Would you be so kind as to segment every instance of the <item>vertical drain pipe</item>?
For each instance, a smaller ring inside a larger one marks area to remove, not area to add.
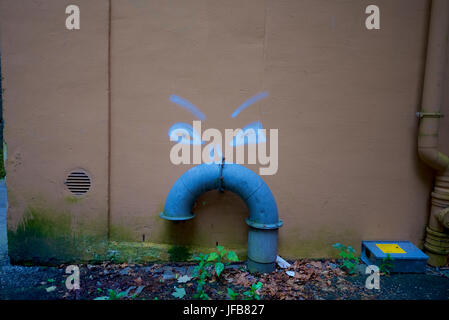
[[[107,188],[107,240],[110,241],[111,231],[111,186],[112,164],[112,135],[112,103],[111,96],[112,98],[111,85],[111,51],[112,29],[112,0],[109,0],[108,5],[108,38],[107,75],[108,79],[107,86],[107,90],[108,118],[107,128],[108,132],[108,152],[107,156],[108,168],[107,175],[108,173]]]
[[[440,112],[443,99],[444,73],[447,56],[447,50],[449,19],[449,0],[433,0],[431,6],[431,12],[424,82],[421,111],[416,114],[420,118],[418,138],[418,150],[420,159],[436,171],[435,186],[431,196],[431,211],[425,239],[424,248],[429,257],[429,264],[433,266],[442,266],[446,264],[449,250],[449,158],[438,150],[439,118],[443,116]]]

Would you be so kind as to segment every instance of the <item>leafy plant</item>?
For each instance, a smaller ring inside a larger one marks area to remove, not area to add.
[[[383,259],[381,264],[380,267],[380,272],[388,274],[390,274],[390,273],[394,266],[393,261],[390,254],[388,252],[386,258]]]
[[[356,251],[350,246],[345,246],[339,243],[337,243],[332,246],[336,249],[340,250],[339,255],[343,260],[341,267],[347,270],[349,274],[354,274],[359,263],[359,259],[355,254]]]
[[[109,296],[109,300],[115,300],[120,299],[127,296],[127,293],[124,291],[118,293],[114,290],[110,289],[108,291]]]
[[[263,285],[259,280],[259,282],[252,284],[250,290],[248,291],[246,291],[242,294],[245,296],[245,300],[260,300],[259,291],[262,287]]]
[[[127,292],[123,291],[118,293],[114,290],[112,289],[108,289],[108,296],[103,296],[95,298],[94,300],[117,300],[123,298],[127,296]],[[98,289],[96,290],[100,289],[101,290],[100,288],[96,288]]]
[[[202,290],[193,296],[195,297],[195,298],[203,300],[210,300],[210,297],[206,294],[204,290]]]
[[[234,292],[232,289],[228,288],[227,289],[227,296],[228,296],[230,300],[236,300],[238,295],[238,293]]]
[[[230,264],[232,262],[237,262],[238,258],[237,254],[233,251],[228,251],[222,246],[217,246],[217,251],[209,254],[204,254],[200,253],[199,255],[192,258],[200,263],[195,267],[194,272],[194,277],[197,277],[197,291],[193,298],[208,300],[209,296],[205,293],[204,288],[208,277],[212,275],[209,271],[209,267],[213,266],[216,275],[218,278],[223,271],[226,265]]]
[[[197,277],[197,291],[195,295],[193,297],[206,300],[210,298],[205,294],[204,290],[204,286],[206,282],[207,277],[211,276],[210,275],[208,268],[210,264],[208,261],[208,255],[206,254],[201,254],[200,252],[199,256],[194,257],[193,259],[199,261],[199,265],[194,268],[194,277]]]
[[[225,264],[228,265],[232,262],[238,262],[238,258],[237,254],[233,251],[229,251],[225,250],[223,246],[217,246],[217,252],[213,252],[208,255],[207,261],[210,262],[215,262],[214,269],[217,275],[218,278],[223,270],[224,270]]]

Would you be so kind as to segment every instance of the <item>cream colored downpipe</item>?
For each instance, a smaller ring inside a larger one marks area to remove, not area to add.
[[[447,57],[448,36],[449,32],[449,0],[432,0],[429,32],[421,112],[417,114],[420,119],[418,138],[418,151],[421,159],[436,171],[435,186],[431,195],[432,199],[431,211],[425,239],[424,248],[429,257],[429,264],[436,266],[446,265],[449,252],[449,231],[448,227],[449,213],[449,157],[438,150],[438,144],[439,122],[444,89],[444,74]]]

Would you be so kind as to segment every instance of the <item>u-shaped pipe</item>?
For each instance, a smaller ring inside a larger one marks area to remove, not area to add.
[[[245,202],[249,210],[249,216],[245,221],[249,225],[248,244],[248,267],[250,272],[272,272],[275,268],[275,264],[277,253],[278,229],[283,223],[279,220],[277,206],[270,189],[259,175],[239,164],[225,163],[224,165],[218,164],[202,164],[192,168],[183,174],[174,184],[168,194],[163,212],[159,216],[167,220],[178,221],[193,219],[192,209],[195,199],[202,194],[208,191],[222,188],[238,194]]]

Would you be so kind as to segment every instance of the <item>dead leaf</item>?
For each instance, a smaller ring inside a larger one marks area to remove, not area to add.
[[[235,278],[233,282],[234,284],[239,285],[246,287],[249,287],[250,285],[250,283],[247,277],[247,273],[239,273]]]
[[[310,275],[308,274],[295,273],[295,278],[301,280],[308,280],[310,277]]]
[[[188,282],[193,278],[187,275],[184,275],[180,277],[176,280],[180,283],[184,283]]]
[[[53,286],[46,288],[46,290],[48,293],[51,292],[55,291],[57,287],[56,286]]]
[[[143,278],[139,277],[133,281],[137,282],[135,283],[137,284],[141,284],[143,280],[141,279]]]

